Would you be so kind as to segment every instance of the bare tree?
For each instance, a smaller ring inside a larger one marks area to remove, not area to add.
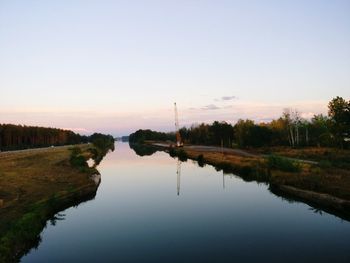
[[[293,126],[291,116],[291,109],[287,108],[283,110],[283,118],[286,124],[287,132],[288,136],[288,140],[290,144],[291,147],[294,147],[295,144],[293,130]]]
[[[291,147],[299,146],[300,144],[300,137],[299,132],[300,134],[300,128],[302,121],[301,115],[299,111],[296,109],[285,108],[283,113],[283,117],[286,123],[288,131],[288,138]]]

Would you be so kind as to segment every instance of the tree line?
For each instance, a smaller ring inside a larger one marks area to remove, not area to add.
[[[165,141],[170,140],[170,141],[174,140],[175,133],[169,133],[153,131],[149,129],[144,130],[140,129],[135,132],[129,135],[129,142],[132,143],[145,143],[143,142],[147,140],[160,141]]]
[[[73,132],[73,131],[54,128],[50,128],[31,126],[27,126],[8,124],[0,124],[0,151],[10,150],[14,150],[31,148],[66,145],[71,145],[90,142],[100,144],[109,144],[114,143],[114,139],[111,135],[107,135],[95,133],[90,136],[81,135]]]
[[[213,145],[221,145],[225,147],[230,147],[237,146],[242,148],[251,147],[276,146],[302,147],[309,146],[336,147],[342,148],[349,147],[350,133],[350,101],[347,101],[340,97],[336,97],[329,102],[328,107],[328,115],[319,114],[308,120],[301,117],[301,113],[297,110],[289,109],[285,109],[281,117],[270,122],[266,123],[256,123],[252,120],[246,119],[247,120],[240,119],[235,125],[225,122],[214,121],[212,124],[201,123],[188,128],[184,127],[180,129],[180,133],[183,143]],[[130,142],[142,142],[146,140],[174,140],[174,133],[166,133],[156,132],[149,130],[140,130],[130,135]]]

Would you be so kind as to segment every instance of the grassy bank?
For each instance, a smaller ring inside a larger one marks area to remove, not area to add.
[[[99,157],[95,147],[86,144],[73,147],[59,147],[13,152],[0,153],[0,262],[15,262],[32,247],[36,245],[40,242],[40,233],[45,226],[48,219],[52,218],[56,213],[66,208],[94,197],[98,186],[92,179],[93,175],[99,172],[93,167],[89,168],[85,161],[92,157]]]
[[[288,154],[281,155],[283,151],[270,152],[263,155],[245,155],[218,151],[214,149],[209,151],[204,148],[186,147],[176,149],[168,148],[169,155],[176,156],[182,160],[190,159],[197,160],[199,165],[210,164],[216,167],[216,169],[234,173],[238,175],[248,182],[253,180],[267,183],[272,191],[277,192],[281,195],[286,194],[286,196],[295,198],[325,209],[345,219],[350,220],[350,172],[346,165],[346,160],[350,160],[350,152],[342,150],[337,153],[333,153],[332,158],[326,159],[324,154],[318,158],[316,149],[300,150],[293,150]],[[331,150],[321,151],[319,148],[318,152],[327,152]],[[317,162],[308,162],[308,160]]]

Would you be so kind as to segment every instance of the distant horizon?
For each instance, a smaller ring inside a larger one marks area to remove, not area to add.
[[[138,129],[152,129],[166,132],[174,129],[173,102],[178,103],[180,126],[188,126],[194,123],[210,123],[216,120],[234,123],[239,119],[251,119],[257,122],[268,121],[281,115],[284,108],[294,108],[299,110],[304,118],[310,119],[314,114],[327,114],[327,104],[332,98],[339,96],[350,100],[350,2],[345,0],[329,1],[215,1],[132,1],[77,1],[52,2],[42,1],[4,1],[0,3],[0,123],[7,123],[47,127],[66,128],[81,134],[90,134],[94,132],[109,133],[116,137],[127,135]]]
[[[302,104],[296,105],[300,107],[286,107],[274,105],[266,105],[262,104],[257,106],[250,109],[251,113],[249,114],[253,114],[260,109],[268,109],[273,110],[276,108],[280,108],[281,110],[279,114],[278,113],[273,117],[269,118],[239,117],[239,116],[234,119],[213,119],[207,120],[205,114],[201,113],[202,110],[207,111],[211,111],[220,110],[220,108],[212,108],[202,109],[188,108],[183,110],[180,108],[178,108],[180,115],[180,127],[185,127],[189,128],[189,126],[203,123],[210,124],[216,121],[222,122],[223,121],[231,124],[235,124],[239,119],[248,119],[252,120],[258,124],[261,123],[267,123],[282,116],[283,110],[288,109],[298,110],[302,118],[309,120],[315,115],[322,114],[327,116],[327,111],[328,101],[323,106],[321,102],[313,102],[317,105],[324,108],[323,111],[317,112],[311,111],[315,104],[305,105]],[[84,128],[65,127],[45,125],[41,123],[34,123],[34,124],[29,121],[28,123],[22,123],[4,122],[1,124],[8,124],[32,126],[48,127],[69,130],[82,135],[90,135],[96,132],[107,133],[117,137],[127,136],[139,129],[149,129],[157,131],[166,132],[172,132],[175,130],[174,121],[174,111],[173,107],[162,110],[169,114],[168,119],[172,122],[163,127],[156,127],[138,126],[139,124],[135,122],[135,127],[128,130],[124,133],[120,133],[114,134],[106,130],[100,129],[92,130],[88,130]],[[190,120],[195,118],[193,116],[199,112],[198,121],[192,122],[182,122],[184,121],[181,117],[181,113],[185,112],[192,117]],[[223,106],[222,109],[226,109],[226,108],[239,110],[239,105],[230,105],[228,106]],[[254,116],[247,114],[246,112],[243,116]],[[300,110],[302,108],[307,109],[304,112]],[[85,114],[93,114],[88,112]],[[164,119],[163,121],[165,122],[168,120]]]

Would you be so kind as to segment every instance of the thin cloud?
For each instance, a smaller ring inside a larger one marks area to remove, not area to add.
[[[233,107],[232,105],[223,106],[221,107],[214,104],[210,104],[199,108],[196,108],[192,107],[188,108],[189,111],[206,110],[206,111],[215,110],[225,109],[229,109]]]
[[[210,104],[208,105],[207,105],[201,108],[203,110],[217,110],[221,108],[219,107],[214,104]]]
[[[228,106],[223,106],[222,109],[229,109],[233,108],[233,105],[226,105]]]
[[[214,100],[219,102],[220,100],[221,102],[224,101],[230,101],[238,99],[238,97],[234,96],[223,96]]]
[[[222,101],[226,101],[233,100],[237,98],[236,96],[225,96],[221,97],[221,99]]]

